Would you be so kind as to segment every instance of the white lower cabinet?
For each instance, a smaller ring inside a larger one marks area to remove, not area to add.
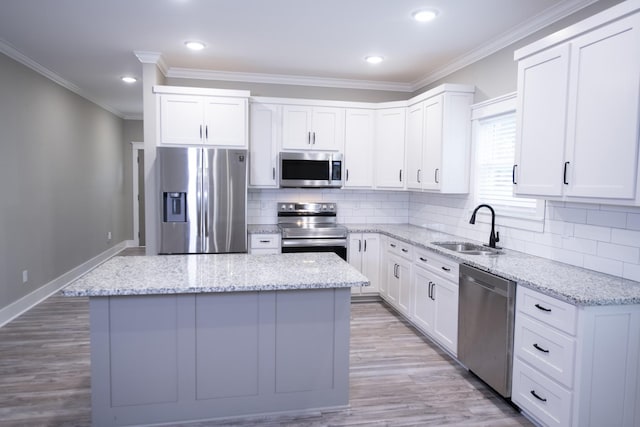
[[[411,286],[411,271],[412,267],[411,259],[413,250],[412,246],[392,238],[388,238],[386,244],[386,287],[385,292],[380,295],[402,314],[409,317],[412,297]]]
[[[380,260],[380,239],[379,234],[375,233],[349,233],[348,262],[368,278],[370,282],[370,286],[366,287],[351,287],[352,295],[364,295],[373,293],[377,294],[379,292]]]
[[[280,241],[281,235],[277,233],[270,234],[251,234],[249,242],[249,253],[254,255],[271,254],[277,254],[281,252],[280,245]]]
[[[412,280],[412,286],[414,293],[413,304],[411,310],[413,323],[420,329],[448,350],[454,355],[457,355],[458,320],[458,264],[426,251],[416,250]]]
[[[640,401],[640,305],[577,307],[524,287],[518,287],[516,299],[512,400],[527,414],[541,425],[552,426],[594,427],[599,426],[640,426],[640,412],[637,408]]]

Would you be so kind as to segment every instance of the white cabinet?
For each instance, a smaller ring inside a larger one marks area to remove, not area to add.
[[[445,91],[408,107],[407,114],[407,189],[436,191],[443,193],[467,193],[469,189],[470,141],[470,109],[473,99],[473,88],[460,88],[456,90],[448,90],[446,85],[442,87]]]
[[[412,259],[413,247],[395,239],[389,238],[386,243],[387,261],[387,270],[386,279],[387,293],[380,295],[384,298],[401,313],[410,319],[410,309],[413,296],[411,289],[411,281]]]
[[[247,147],[247,116],[248,103],[247,98],[208,96],[200,96],[173,94],[161,94],[160,99],[160,144],[211,145],[229,147]]]
[[[416,250],[412,280],[412,286],[414,294],[413,305],[411,309],[413,323],[420,329],[448,350],[455,356],[457,352],[458,324],[458,264],[427,251],[421,250]]]
[[[375,166],[375,183],[376,187],[386,189],[404,189],[404,177],[403,177],[405,145],[405,124],[406,110],[404,107],[380,109],[376,113],[376,132],[375,151],[376,155]]]
[[[266,188],[271,187],[273,188],[278,187],[277,175],[278,169],[278,158],[279,142],[281,137],[282,107],[278,105],[255,103],[250,103],[250,129],[249,152],[249,186],[254,187]]]
[[[286,150],[302,150],[343,151],[344,145],[344,134],[345,108],[299,105],[283,105],[283,133],[282,148]]]
[[[277,254],[281,253],[280,244],[281,235],[277,233],[272,233],[270,234],[251,234],[249,238],[249,253],[254,255],[273,254]]]
[[[640,414],[635,409],[640,398],[640,305],[577,307],[527,288],[518,286],[516,301],[512,400],[525,412],[541,424],[548,426],[589,426],[593,427],[605,425],[634,426],[640,425]]]
[[[346,109],[345,132],[345,175],[344,188],[371,188],[373,185],[374,167],[374,141],[375,115],[373,110],[363,109]]]
[[[380,239],[378,233],[351,233],[349,237],[348,258],[348,262],[368,278],[370,282],[370,286],[366,287],[352,287],[352,293],[357,295],[375,293],[379,293],[380,255]]]
[[[516,194],[566,200],[618,204],[640,204],[640,183],[638,174],[640,117],[640,14],[631,1],[624,3],[564,30],[565,40],[552,36],[515,52],[518,63],[518,100],[516,160],[514,173]]]

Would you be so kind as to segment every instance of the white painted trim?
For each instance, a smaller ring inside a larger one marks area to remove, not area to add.
[[[322,87],[387,91],[408,92],[413,92],[415,89],[411,83],[347,79],[314,77],[290,75],[234,72],[228,72],[212,70],[194,69],[171,67],[166,75],[167,77],[174,78],[226,81],[288,85]]]
[[[229,97],[250,98],[250,91],[246,90],[220,89],[193,87],[175,86],[155,85],[152,87],[153,93],[162,94],[197,95],[210,96]]]
[[[72,282],[114,256],[124,248],[134,246],[134,241],[128,240],[117,244],[107,250],[72,269],[7,306],[0,309],[0,328],[27,311]]]
[[[124,118],[122,113],[107,105],[96,100],[84,92],[84,90],[67,80],[24,55],[9,43],[3,39],[0,39],[0,52],[6,55],[14,60],[40,74],[46,78],[76,94],[86,99],[107,111],[121,118]]]
[[[486,118],[515,111],[517,104],[516,100],[517,92],[514,92],[498,97],[479,103],[473,104],[471,107],[471,120],[483,119]]]
[[[422,78],[412,83],[415,91],[451,74],[484,58],[560,20],[596,2],[598,0],[566,0],[560,2],[543,13],[535,16],[529,21],[519,25],[515,28],[493,40],[461,56],[437,70],[431,72]]]
[[[161,52],[143,51],[133,51],[134,54],[142,64],[155,64],[157,67],[166,78],[167,75],[168,67],[162,56]]]
[[[535,53],[576,37],[595,28],[623,18],[640,10],[640,0],[628,0],[587,18],[570,26],[519,49],[514,52],[514,59],[517,61],[522,59]]]
[[[133,241],[135,246],[140,246],[139,237],[140,228],[139,219],[139,185],[138,174],[139,170],[138,155],[138,150],[144,150],[144,142],[131,142],[132,148],[132,190],[133,198],[132,196],[133,216]]]

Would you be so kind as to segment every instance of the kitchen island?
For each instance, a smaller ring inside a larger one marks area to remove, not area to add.
[[[133,257],[114,257],[63,290],[65,296],[90,296],[92,411],[93,425],[132,425],[199,420],[264,413],[345,407],[348,403],[350,287],[368,285],[367,279],[335,254],[302,253],[255,256],[242,254]]]

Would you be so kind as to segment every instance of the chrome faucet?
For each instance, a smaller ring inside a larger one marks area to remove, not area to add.
[[[491,212],[491,229],[488,246],[491,248],[496,248],[496,244],[499,240],[499,232],[495,232],[495,212],[493,208],[489,205],[485,204],[479,204],[474,210],[470,219],[469,224],[475,224],[477,211],[481,208],[484,207],[488,208]]]

